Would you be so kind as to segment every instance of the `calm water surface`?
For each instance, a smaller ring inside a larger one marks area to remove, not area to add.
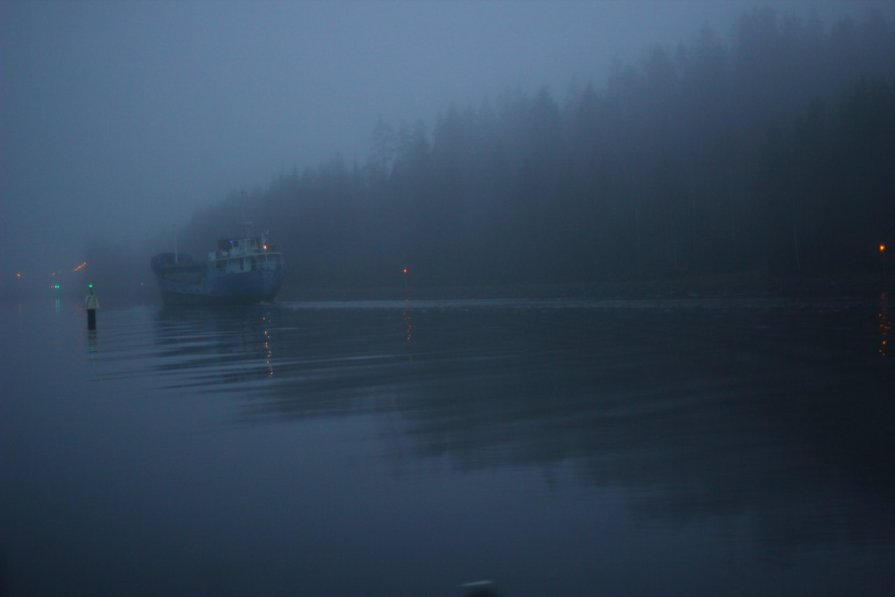
[[[456,596],[464,582],[490,578],[505,597],[583,595],[888,595],[895,565],[895,354],[889,355],[889,303],[884,297],[865,300],[501,301],[429,301],[289,303],[245,308],[176,310],[154,306],[101,310],[96,334],[88,334],[79,303],[2,304],[0,374],[0,595],[173,595]]]

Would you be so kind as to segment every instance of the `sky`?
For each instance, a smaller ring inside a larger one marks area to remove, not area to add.
[[[606,1],[363,1],[227,2],[181,1],[49,2],[0,0],[0,289],[20,271],[32,275],[79,264],[88,237],[135,245],[184,223],[197,208],[244,189],[263,187],[279,174],[314,166],[338,154],[349,162],[366,160],[373,128],[379,118],[393,124],[431,123],[450,106],[474,105],[507,89],[536,90],[544,85],[560,101],[572,80],[600,87],[614,62],[635,63],[655,44],[672,45],[690,38],[705,24],[725,36],[740,13],[761,3],[752,0]],[[847,13],[858,18],[872,6],[892,15],[894,2],[818,0],[773,2],[780,11],[807,17],[816,12],[825,20]]]

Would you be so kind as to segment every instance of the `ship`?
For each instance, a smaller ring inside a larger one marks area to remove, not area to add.
[[[243,237],[219,239],[216,251],[210,251],[204,261],[194,259],[191,255],[175,251],[157,254],[151,260],[151,266],[163,301],[167,304],[247,304],[272,301],[281,287],[284,265],[283,258],[277,247],[269,243],[266,234],[252,236],[247,232]]]

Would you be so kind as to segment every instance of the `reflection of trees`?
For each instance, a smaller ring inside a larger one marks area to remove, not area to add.
[[[636,515],[682,520],[697,517],[742,514],[754,517],[760,533],[771,544],[787,550],[803,542],[889,541],[895,529],[891,506],[895,493],[889,462],[893,453],[893,380],[874,350],[873,328],[859,326],[854,311],[658,309],[548,311],[483,309],[466,312],[414,312],[413,362],[407,362],[401,313],[319,314],[342,321],[318,326],[342,334],[341,338],[305,336],[303,350],[318,352],[310,372],[298,369],[279,378],[268,402],[253,401],[246,417],[389,412],[399,416],[401,432],[393,441],[395,458],[447,458],[458,468],[572,465],[595,484],[623,488]]]
[[[804,543],[834,544],[844,542],[889,544],[895,533],[895,482],[892,477],[895,380],[887,359],[879,358],[873,306],[838,310],[759,306],[680,308],[546,309],[526,308],[420,309],[397,303],[391,309],[307,308],[294,311],[272,308],[267,327],[261,311],[158,321],[160,347],[173,357],[168,372],[191,372],[187,382],[241,392],[240,416],[248,421],[362,414],[383,415],[390,427],[384,444],[400,469],[422,460],[446,459],[460,469],[573,466],[588,482],[622,489],[635,516],[679,521],[705,517],[750,516],[764,541],[785,554]]]
[[[889,462],[895,446],[892,436],[891,382],[871,359],[869,342],[860,346],[849,336],[855,329],[847,316],[794,312],[702,321],[670,314],[651,314],[641,340],[643,350],[616,356],[614,347],[625,345],[633,325],[622,326],[605,342],[595,360],[611,362],[609,375],[572,366],[566,388],[559,380],[563,416],[531,414],[523,433],[539,437],[543,446],[529,446],[513,452],[525,458],[545,454],[573,459],[595,482],[622,486],[632,492],[631,506],[641,515],[683,518],[744,512],[755,516],[762,532],[775,545],[848,536],[850,540],[869,541],[891,537],[895,527],[891,506],[895,494]]]

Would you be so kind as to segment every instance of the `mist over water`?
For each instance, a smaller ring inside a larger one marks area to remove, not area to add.
[[[0,560],[6,594],[169,594],[460,595],[460,583],[491,578],[505,595],[655,594],[886,595],[895,542],[891,473],[894,375],[888,355],[888,298],[846,299],[380,301],[295,303],[229,309],[130,308],[101,311],[95,335],[84,330],[83,311],[72,303],[31,304],[4,311],[3,415],[0,419]]]
[[[0,597],[78,595],[480,596],[467,583],[489,580],[501,596],[888,595],[895,566],[895,379],[891,351],[892,244],[895,240],[895,3],[868,1],[507,2],[11,2],[0,3]],[[172,308],[157,298],[271,300],[243,307]],[[84,293],[103,304],[88,332]]]

